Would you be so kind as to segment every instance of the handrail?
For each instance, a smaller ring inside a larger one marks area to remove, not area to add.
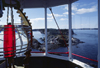
[[[99,61],[92,59],[79,55],[72,53],[72,55],[82,58],[92,61],[97,62]],[[69,54],[69,52],[47,52],[50,54]],[[44,52],[35,52],[31,51],[31,53],[46,53]]]

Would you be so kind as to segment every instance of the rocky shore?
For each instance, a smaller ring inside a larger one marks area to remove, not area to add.
[[[47,44],[48,42],[48,50],[56,49],[60,47],[67,47],[69,45],[68,42],[69,38],[68,37],[68,30],[67,29],[61,30],[61,31],[63,35],[60,34],[58,30],[54,29],[56,30],[52,29],[54,30],[50,29],[48,31]],[[37,49],[41,51],[45,51],[45,36],[44,38],[40,38],[41,41],[44,41],[44,43],[40,44],[42,43],[38,42],[39,41],[34,38],[33,39],[33,46],[32,44],[33,48],[33,49]],[[76,38],[72,37],[72,45],[76,45],[80,43],[85,43]],[[39,30],[40,32],[44,34],[44,30]],[[74,33],[72,29],[72,34],[74,34]]]

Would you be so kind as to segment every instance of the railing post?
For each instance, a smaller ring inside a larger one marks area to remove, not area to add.
[[[45,7],[45,52],[47,56],[48,51],[48,47],[46,46],[48,46],[47,43],[47,7]]]
[[[72,24],[71,11],[71,3],[69,3],[68,6],[69,18],[69,60],[72,60],[72,39],[71,41],[72,37]]]
[[[100,68],[100,0],[98,0],[98,68]]]

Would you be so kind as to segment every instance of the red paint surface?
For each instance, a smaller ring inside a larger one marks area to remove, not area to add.
[[[5,58],[10,57],[16,56],[15,55],[16,51],[13,50],[16,50],[15,39],[15,28],[11,28],[15,26],[13,25],[6,25],[3,27],[7,27],[5,28],[4,29],[4,52],[5,50],[4,55]]]

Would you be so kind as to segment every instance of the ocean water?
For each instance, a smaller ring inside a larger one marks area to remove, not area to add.
[[[45,43],[39,39],[45,37],[45,35],[40,33],[39,31],[34,31],[33,34],[34,38],[38,40],[40,43]]]
[[[80,43],[76,45],[73,45],[72,48],[72,52],[79,55],[89,58],[97,60],[97,56],[98,52],[97,53],[98,49],[98,30],[74,30],[75,35],[74,33],[73,37],[80,39],[80,41],[83,41],[85,43]],[[44,42],[39,39],[45,37],[45,35],[40,33],[39,31],[33,31],[34,38],[36,38],[39,42],[43,43]],[[67,52],[68,51],[67,47],[59,47],[59,48],[51,50],[48,51],[50,52]],[[97,64],[97,62],[92,61],[81,58],[74,56],[73,57],[73,58],[84,62],[86,63],[90,63]],[[21,36],[24,44],[27,44],[27,40],[22,34]],[[16,41],[16,45],[21,45],[20,39],[19,39]],[[4,40],[3,39],[3,32],[0,32],[0,39]],[[0,41],[0,48],[3,48],[3,41]],[[19,37],[17,33],[16,34],[16,38],[20,38]],[[60,55],[67,56],[69,55],[63,54]],[[2,53],[0,53],[0,55],[4,54]],[[3,51],[3,49],[0,50],[1,51]],[[18,49],[21,47],[17,48]],[[37,51],[39,50],[34,50]],[[1,58],[3,57],[0,57],[0,59]]]
[[[89,58],[97,60],[98,48],[98,30],[74,30],[74,31],[76,35],[73,35],[73,37],[77,38],[84,42],[85,43],[81,43],[75,46],[78,46],[76,47],[74,46],[72,47],[73,53],[83,56]],[[97,64],[97,62],[92,61],[83,59],[78,57],[73,56],[73,58],[77,59],[84,62],[89,63]],[[77,47],[78,47],[78,48],[77,49]]]
[[[73,45],[72,48],[72,52],[75,54],[83,56],[89,58],[97,60],[97,55],[98,51],[97,53],[98,49],[98,30],[74,30],[75,35],[74,33],[73,37],[80,39],[79,40],[84,42],[85,43],[80,43],[76,45]],[[50,52],[67,52],[68,51],[67,47],[59,47],[61,48],[50,50],[48,51]],[[79,57],[73,56],[74,59],[77,59],[83,62],[88,63],[97,64],[97,62],[92,61],[84,59]],[[39,38],[44,37],[44,34],[42,34],[38,31],[34,31],[33,33],[35,38],[41,42]],[[69,55],[62,54],[60,55],[67,56]]]

